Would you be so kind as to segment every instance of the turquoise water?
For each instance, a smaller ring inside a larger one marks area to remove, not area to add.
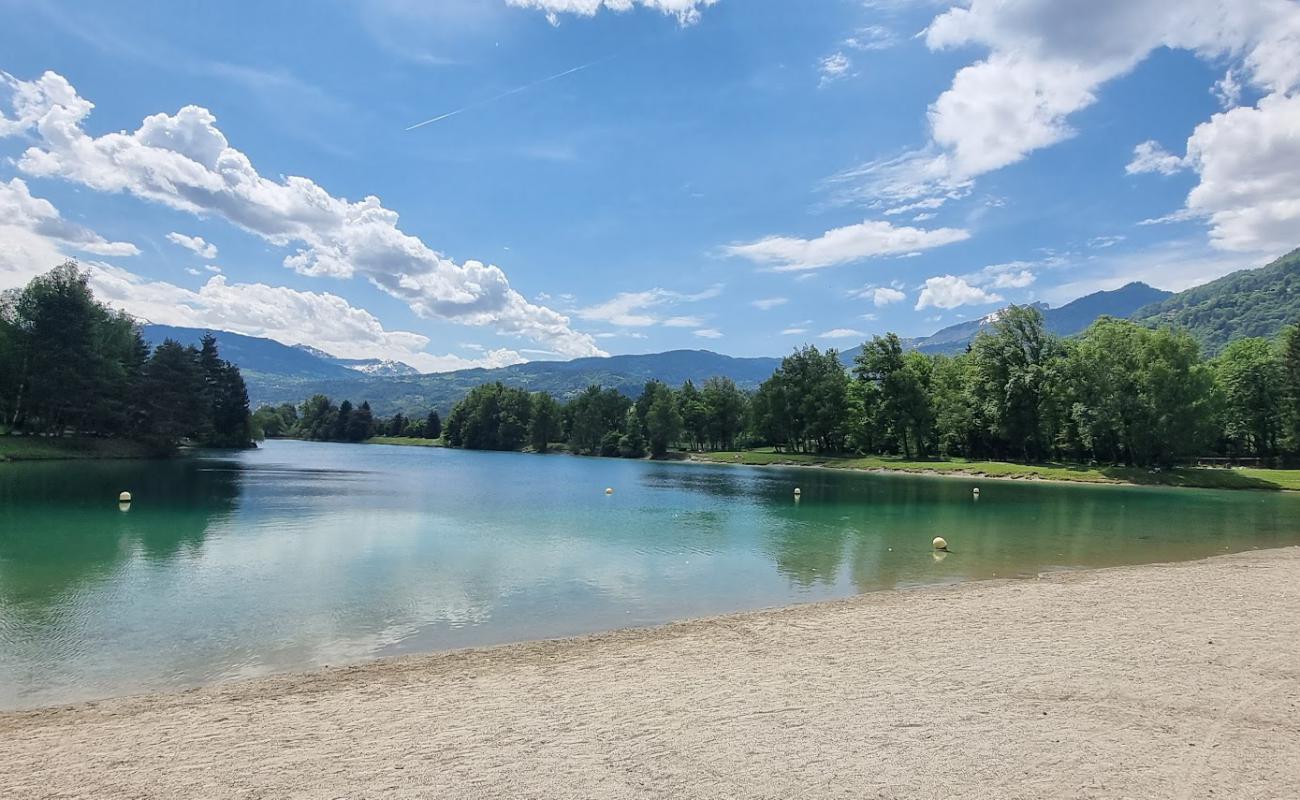
[[[1217,553],[1300,543],[1300,495],[983,481],[976,501],[970,480],[357,445],[269,442],[261,450],[167,461],[0,464],[0,708],[31,707],[356,662],[391,655],[583,633],[710,614],[847,596],[859,592],[997,577],[1034,576],[1040,571],[1196,558]],[[938,562],[929,548],[933,536],[946,536],[953,552]],[[116,495],[125,488],[136,496],[128,513],[117,510]]]

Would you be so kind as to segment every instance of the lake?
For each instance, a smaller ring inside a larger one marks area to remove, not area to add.
[[[0,463],[0,709],[25,708],[302,670],[402,654],[568,635],[899,588],[990,578],[1032,577],[1043,571],[1188,559],[1227,552],[1300,543],[1300,494],[1073,485],[460,451],[274,441],[253,452],[212,454],[167,461]],[[930,549],[933,536],[946,536],[952,551],[940,560]],[[136,499],[125,513],[115,500],[123,489]]]

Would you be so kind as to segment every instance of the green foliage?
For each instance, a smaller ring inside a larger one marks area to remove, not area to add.
[[[1272,338],[1300,319],[1300,250],[1295,250],[1263,268],[1239,271],[1180,293],[1164,301],[1139,310],[1132,318],[1152,326],[1172,326],[1187,330],[1210,355],[1218,354],[1233,340],[1255,337]]]
[[[1231,342],[1216,361],[1218,382],[1224,395],[1223,430],[1231,452],[1269,458],[1278,452],[1286,410],[1285,399],[1286,372],[1271,343],[1263,339],[1242,339]]]
[[[214,338],[204,338],[201,349],[166,340],[151,353],[133,319],[94,300],[86,274],[70,261],[32,280],[23,290],[7,292],[0,300],[0,419],[10,431],[64,435],[112,436],[147,441],[152,448],[167,449],[185,440],[204,446],[247,447],[253,438],[246,385],[238,368],[220,357]]]

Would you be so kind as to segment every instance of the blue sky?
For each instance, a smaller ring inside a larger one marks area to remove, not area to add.
[[[306,342],[341,355],[395,357],[427,370],[535,359],[701,347],[735,355],[778,355],[804,342],[846,348],[886,329],[917,336],[1013,302],[1066,300],[1137,279],[1176,291],[1293,248],[1300,218],[1300,12],[1293,0],[1105,0],[1096,3],[728,0],[383,0],[303,4],[0,3],[0,286],[16,286],[68,256],[82,261],[103,297],[145,319]]]

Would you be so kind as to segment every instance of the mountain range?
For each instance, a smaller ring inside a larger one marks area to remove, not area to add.
[[[594,383],[635,394],[651,378],[677,386],[688,379],[698,384],[715,374],[730,377],[743,389],[755,389],[781,363],[777,357],[737,358],[701,350],[680,350],[651,354],[532,362],[496,369],[471,369],[423,375],[407,364],[379,359],[342,359],[306,344],[290,346],[273,340],[214,330],[223,356],[242,367],[253,404],[297,402],[319,392],[337,399],[368,400],[377,414],[424,413],[433,407],[445,412],[475,385],[495,381],[567,399]],[[1100,316],[1128,317],[1152,325],[1174,324],[1189,329],[1210,353],[1216,353],[1233,337],[1275,335],[1285,324],[1300,320],[1300,253],[1299,249],[1262,268],[1241,271],[1176,295],[1136,281],[1114,290],[1093,293],[1055,309],[1038,303],[1049,329],[1063,337],[1081,332]],[[981,318],[949,326],[929,336],[903,340],[907,347],[927,353],[960,353],[980,330],[995,322],[999,311]],[[167,338],[196,345],[206,330],[146,324],[143,335],[153,346]],[[850,365],[860,346],[840,354]]]

